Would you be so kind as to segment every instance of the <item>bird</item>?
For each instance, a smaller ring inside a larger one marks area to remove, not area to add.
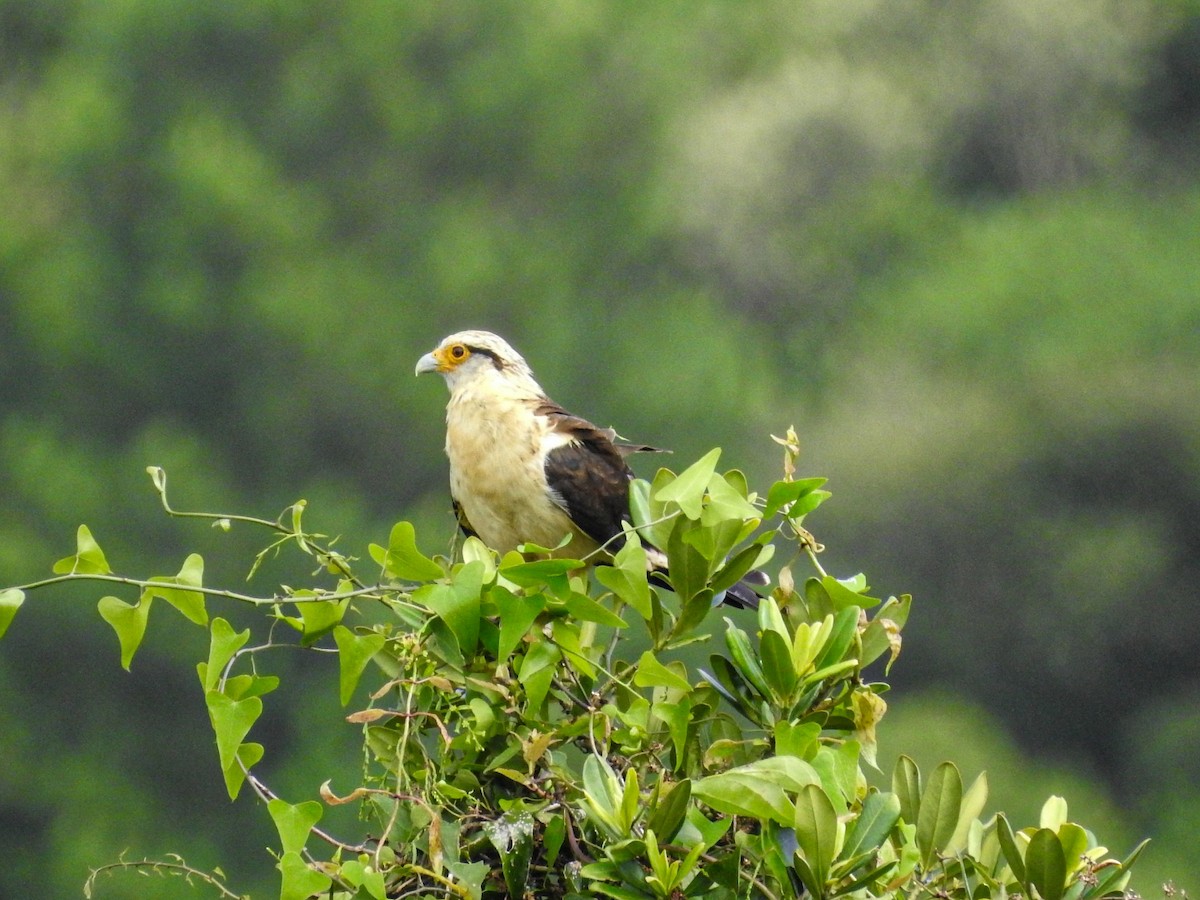
[[[449,335],[417,361],[416,374],[442,374],[451,395],[446,410],[445,451],[449,460],[451,500],[460,529],[502,554],[528,543],[549,549],[550,555],[599,563],[610,560],[622,544],[623,524],[630,521],[629,491],[634,475],[625,458],[628,454],[656,448],[622,441],[613,429],[601,428],[569,412],[549,398],[523,357],[503,338],[486,330],[466,330]],[[752,572],[722,598],[731,606],[755,608],[759,600],[751,585],[765,583],[762,573]],[[658,548],[646,547],[651,575],[668,576],[666,556]]]

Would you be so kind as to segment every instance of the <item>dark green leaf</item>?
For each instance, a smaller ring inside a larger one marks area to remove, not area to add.
[[[996,814],[996,834],[1005,859],[1017,880],[1026,885],[1026,871],[1023,857],[1016,841],[1011,827],[1003,814]]]
[[[764,677],[778,698],[782,699],[790,697],[800,681],[792,662],[791,650],[786,641],[779,633],[773,630],[766,630],[761,634],[759,645],[761,656],[761,667]]]
[[[1047,828],[1041,828],[1033,834],[1026,850],[1025,861],[1027,882],[1034,887],[1044,900],[1060,900],[1064,892],[1067,870],[1065,857],[1062,846],[1055,832]]]
[[[672,588],[684,603],[706,588],[709,574],[709,564],[701,552],[685,540],[686,534],[698,526],[686,519],[679,519],[667,542],[667,554]]]
[[[645,826],[664,842],[672,841],[685,821],[691,797],[691,780],[684,780],[664,790],[660,795],[656,804],[651,810]]]
[[[915,826],[919,815],[921,793],[922,789],[920,773],[916,763],[908,756],[902,755],[897,758],[892,777],[892,789],[900,801],[901,809],[901,816],[905,822]]]
[[[534,821],[530,813],[522,811],[506,813],[502,818],[485,822],[483,830],[500,857],[504,880],[510,897],[519,898],[525,896],[533,845]]]

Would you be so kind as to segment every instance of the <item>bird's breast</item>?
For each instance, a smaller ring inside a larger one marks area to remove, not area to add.
[[[474,532],[489,546],[504,553],[527,541],[554,548],[569,532],[577,536],[560,553],[577,558],[595,549],[595,543],[578,532],[564,511],[551,500],[542,457],[546,425],[534,415],[526,402],[463,395],[452,399],[447,409],[446,453],[449,459],[451,491]]]

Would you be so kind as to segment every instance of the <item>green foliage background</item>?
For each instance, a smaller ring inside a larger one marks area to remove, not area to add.
[[[1195,759],[1200,525],[1200,179],[1193,150],[1200,131],[1200,9],[1195,2],[989,0],[985,3],[379,3],[0,0],[0,585],[39,578],[86,521],[121,568],[175,572],[185,549],[230,561],[238,535],[198,534],[164,520],[143,474],[148,463],[168,469],[178,506],[275,512],[303,495],[314,523],[357,556],[401,517],[449,540],[439,387],[412,379],[414,359],[452,329],[491,327],[520,348],[559,403],[688,460],[715,444],[757,484],[776,476],[778,448],[766,436],[796,423],[808,470],[831,477],[836,497],[815,524],[831,558],[871,572],[878,591],[916,594],[880,763],[906,749],[926,765],[951,755],[967,770],[987,765],[996,803],[1017,814],[1057,791],[1116,846],[1155,836],[1139,868],[1143,893],[1168,876],[1192,892],[1200,791]],[[269,884],[270,823],[195,764],[213,744],[188,668],[204,647],[180,625],[176,655],[152,641],[126,676],[89,593],[30,601],[0,650],[0,894],[76,892],[90,864],[178,849],[195,865],[222,865],[240,885]],[[305,657],[256,729],[276,788],[311,794],[334,767],[358,767],[356,731],[314,726],[341,716],[328,673]],[[978,766],[958,749],[986,746]]]

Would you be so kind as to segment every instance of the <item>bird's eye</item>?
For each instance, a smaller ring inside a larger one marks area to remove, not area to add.
[[[451,357],[455,360],[461,360],[465,358],[468,352],[466,347],[461,344],[456,344],[451,347],[449,351]]]

